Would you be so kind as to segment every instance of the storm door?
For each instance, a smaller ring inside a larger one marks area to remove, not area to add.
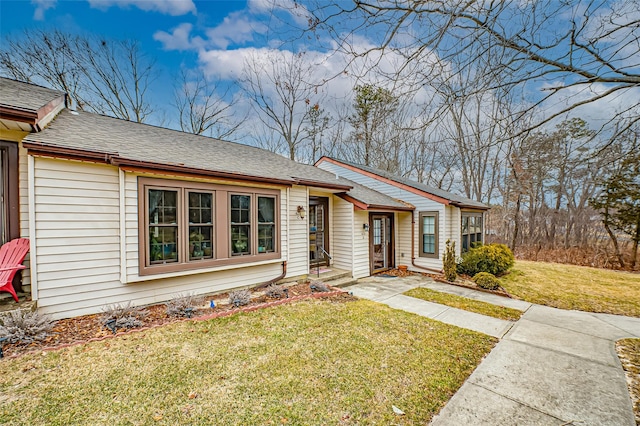
[[[372,273],[383,271],[394,267],[393,246],[393,214],[370,214],[370,264]]]
[[[309,197],[309,253],[311,266],[324,265],[328,265],[329,255],[329,235],[328,212],[328,198],[324,197]]]

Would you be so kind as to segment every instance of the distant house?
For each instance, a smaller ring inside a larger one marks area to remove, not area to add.
[[[483,241],[484,212],[490,208],[482,203],[408,179],[395,176],[374,168],[332,158],[324,157],[317,162],[316,166],[376,191],[414,206],[413,210],[407,213],[387,211],[378,208],[369,214],[370,225],[373,230],[371,237],[371,272],[402,263],[409,264],[409,269],[419,269],[424,268],[438,270],[442,269],[442,259],[447,239],[456,243],[457,254],[468,250],[475,243]],[[358,205],[354,203],[356,210]]]
[[[0,151],[2,170],[2,243],[19,236],[30,238],[31,248],[23,278],[23,288],[37,303],[38,310],[59,318],[99,312],[105,305],[129,301],[139,305],[163,302],[180,293],[206,294],[309,274],[317,267],[341,269],[356,279],[401,264],[439,269],[445,239],[469,243],[482,238],[482,213],[487,206],[414,183],[409,184],[339,160],[323,158],[316,167],[298,163],[259,148],[67,109],[63,93],[0,77]]]

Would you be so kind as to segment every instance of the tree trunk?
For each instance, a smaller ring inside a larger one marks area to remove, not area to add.
[[[621,268],[625,269],[625,265],[623,257],[621,253],[620,252],[618,243],[617,239],[615,235],[612,231],[607,222],[608,221],[603,221],[604,226],[613,243],[616,255],[620,264]]]

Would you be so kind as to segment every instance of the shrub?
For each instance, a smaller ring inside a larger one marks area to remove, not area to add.
[[[272,298],[279,299],[288,296],[288,289],[282,285],[272,284],[267,287],[265,293],[266,296]]]
[[[480,287],[484,289],[493,290],[497,289],[499,286],[499,281],[493,274],[486,272],[479,272],[473,276],[472,280]]]
[[[187,293],[186,295],[180,294],[176,295],[173,299],[166,303],[166,315],[174,317],[190,317],[189,309],[194,310],[198,306],[202,305],[204,299],[200,296],[196,296],[192,294]]]
[[[40,314],[36,311],[16,310],[0,316],[0,337],[6,337],[8,343],[20,343],[27,344],[45,339],[56,324],[49,316]]]
[[[443,265],[444,275],[446,280],[452,282],[457,278],[457,268],[455,256],[455,242],[451,242],[450,240],[446,240],[446,246],[445,253],[443,259]]]
[[[330,290],[329,286],[321,281],[315,281],[310,284],[310,288],[312,291],[319,292],[329,292]]]
[[[108,327],[108,323],[115,321],[113,326],[114,332],[118,329],[130,329],[139,327],[143,325],[142,320],[150,314],[144,308],[132,306],[131,302],[127,302],[126,304],[120,304],[108,305],[103,309],[104,313],[99,318],[100,322],[103,326]]]
[[[251,293],[246,289],[240,289],[242,290],[237,290],[229,292],[229,303],[236,307],[248,305],[250,302],[251,297]]]
[[[457,272],[473,276],[480,272],[487,272],[499,277],[514,265],[514,256],[510,249],[505,244],[491,244],[473,248],[463,255],[461,263],[457,265]]]

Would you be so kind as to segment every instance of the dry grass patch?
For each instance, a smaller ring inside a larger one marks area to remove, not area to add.
[[[640,339],[633,339],[624,339],[616,342],[616,348],[626,375],[628,385],[633,405],[637,425],[640,425]]]
[[[437,303],[464,310],[505,320],[517,321],[522,315],[521,311],[514,309],[495,305],[488,303],[464,297],[436,291],[430,289],[419,287],[421,288],[415,288],[404,293],[405,295],[417,298],[431,302]]]
[[[314,300],[301,302],[210,321],[177,323],[160,328],[44,354],[33,354],[0,362],[0,424],[62,425],[83,424],[101,425],[124,424],[222,424],[226,425],[273,424],[426,424],[460,386],[496,342],[494,338],[433,321],[367,301],[340,303]],[[407,415],[396,416],[391,405],[399,406]]]
[[[636,273],[623,272],[570,265],[527,261],[517,261],[513,271],[500,279],[502,286],[511,294],[529,302],[560,308],[640,317],[640,275]]]

